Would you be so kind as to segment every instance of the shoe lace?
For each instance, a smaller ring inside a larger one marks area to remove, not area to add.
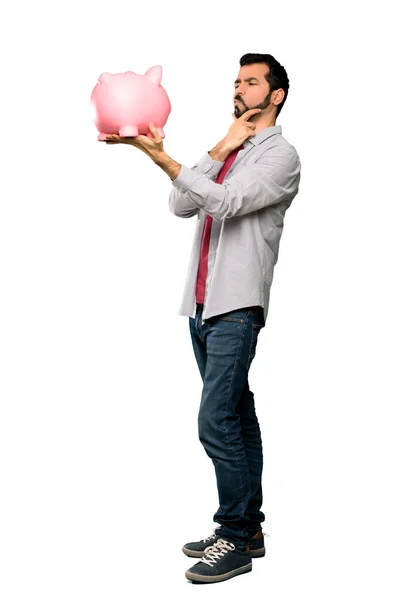
[[[214,533],[207,537],[203,539],[203,542],[207,542],[208,540],[215,539],[218,534],[217,533],[217,529],[220,529],[220,527],[216,527],[213,531],[214,531]],[[211,545],[207,547],[206,547],[203,552],[207,552],[207,551],[214,546]]]
[[[212,567],[213,565],[217,563],[217,560],[224,556],[227,552],[235,550],[235,546],[234,544],[223,539],[219,538],[216,543],[213,544],[213,546],[209,547],[204,550],[204,556],[199,560],[205,563]]]

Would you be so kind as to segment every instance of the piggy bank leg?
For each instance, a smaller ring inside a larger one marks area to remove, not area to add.
[[[99,133],[97,137],[98,142],[99,141],[103,141],[107,139],[107,134],[103,133]]]
[[[138,127],[134,125],[126,125],[128,126],[124,126],[119,129],[119,136],[122,137],[134,137],[138,136]]]

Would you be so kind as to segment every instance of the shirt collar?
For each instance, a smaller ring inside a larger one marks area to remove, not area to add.
[[[244,141],[243,145],[244,147],[250,143],[256,146],[258,145],[266,139],[274,135],[282,133],[282,127],[279,125],[274,125],[276,126],[267,127],[260,131],[255,136]]]

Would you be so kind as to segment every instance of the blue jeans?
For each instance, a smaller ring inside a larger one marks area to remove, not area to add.
[[[208,456],[212,459],[215,469],[220,506],[212,519],[221,525],[220,535],[231,541],[240,549],[244,549],[249,535],[259,529],[266,516],[261,512],[262,498],[261,480],[263,464],[261,433],[255,410],[253,393],[249,390],[248,373],[255,353],[259,331],[265,326],[263,315],[254,309],[244,308],[209,318],[202,323],[202,305],[197,305],[196,318],[189,317],[190,332],[195,356],[202,379],[203,385],[198,421],[199,438]]]

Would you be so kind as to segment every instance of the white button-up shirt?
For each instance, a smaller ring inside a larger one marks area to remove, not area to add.
[[[296,150],[281,134],[281,126],[272,126],[264,129],[243,143],[244,149],[240,151],[221,184],[214,182],[224,162],[213,160],[207,152],[191,169],[183,165],[177,178],[172,181],[173,188],[169,198],[169,208],[174,215],[184,218],[197,216],[197,223],[179,315],[196,317],[196,283],[200,257],[201,243],[206,214],[213,218],[208,259],[208,269],[202,319],[207,318],[241,308],[260,305],[264,308],[264,320],[267,318],[274,267],[277,262],[285,212],[298,192],[301,164]]]

